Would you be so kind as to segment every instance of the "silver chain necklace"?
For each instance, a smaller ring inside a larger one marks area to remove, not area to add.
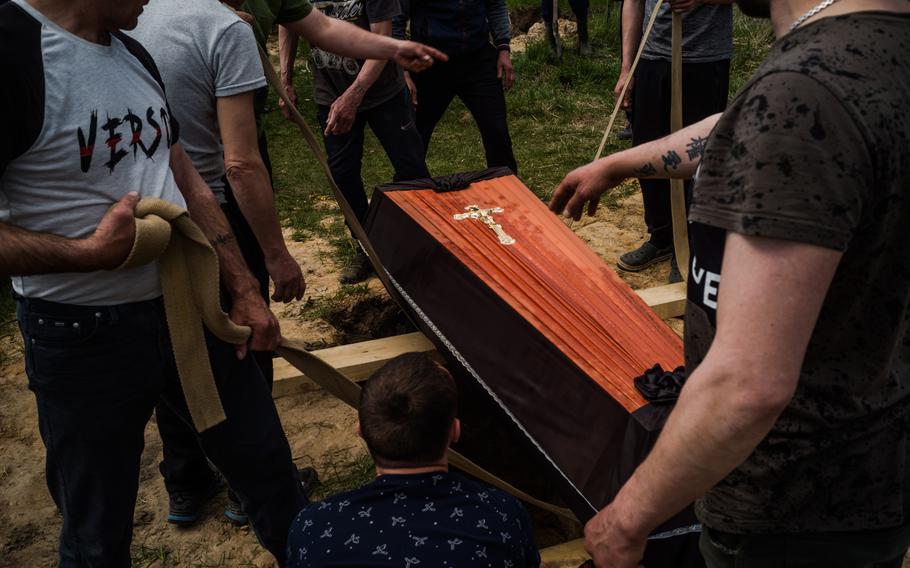
[[[817,5],[795,21],[791,26],[789,30],[791,32],[798,28],[806,21],[837,2],[839,0],[825,0]]]

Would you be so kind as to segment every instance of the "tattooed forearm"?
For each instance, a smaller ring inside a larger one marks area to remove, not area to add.
[[[222,246],[235,240],[235,237],[233,233],[225,233],[227,234],[222,234],[215,237],[211,242],[213,246]]]
[[[655,174],[657,170],[656,169],[651,162],[647,162],[635,171],[635,173],[642,177],[647,177],[651,176]]]
[[[689,159],[692,160],[700,159],[704,155],[707,139],[707,138],[701,137],[691,138],[686,147],[687,154]]]
[[[672,150],[670,150],[665,154],[661,157],[663,162],[664,169],[667,173],[671,169],[676,170],[682,162],[682,160],[678,153]]]

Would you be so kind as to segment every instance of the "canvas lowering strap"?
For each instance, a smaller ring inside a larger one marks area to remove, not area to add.
[[[677,264],[684,282],[687,280],[690,257],[684,183],[682,179],[670,179],[670,192],[672,227],[674,246]],[[682,86],[682,45],[683,37],[682,14],[673,12],[672,19],[672,54],[671,99],[671,132],[675,132],[681,129],[683,125]]]
[[[250,329],[234,325],[220,307],[217,256],[203,233],[182,208],[163,200],[145,197],[136,206],[136,234],[133,247],[128,257],[118,269],[140,266],[158,258],[160,262],[161,284],[164,296],[165,311],[177,368],[193,423],[198,432],[202,432],[226,420],[216,387],[205,344],[203,324],[223,341],[234,344],[245,343]]]
[[[230,344],[242,344],[249,338],[250,329],[233,323],[220,307],[218,256],[202,232],[183,209],[163,200],[144,197],[136,207],[136,234],[131,252],[120,268],[140,266],[159,257],[161,278],[167,321],[181,382],[194,425],[201,432],[226,420],[210,365],[202,325],[217,337]],[[323,360],[305,350],[299,342],[285,338],[278,349],[278,353],[323,389],[356,409],[359,401],[360,387]],[[488,472],[456,452],[450,451],[450,462],[454,467],[542,509],[573,520],[578,520],[570,510],[534,498]]]
[[[687,277],[690,257],[685,203],[684,182],[679,179],[671,179],[670,186],[671,213],[675,252],[679,268],[684,282]],[[671,133],[682,128],[682,14],[672,13],[672,60],[671,83]],[[593,161],[601,158],[607,141],[641,57],[651,33],[664,0],[658,0],[648,22],[626,81],[621,90]],[[639,112],[647,112],[647,109],[635,109]]]
[[[602,156],[606,143],[611,132],[625,96],[631,83],[647,42],[651,34],[659,12],[665,0],[658,0],[657,4],[652,12],[644,32],[637,52],[629,72],[627,81],[625,82],[617,99],[593,161],[599,160]]]

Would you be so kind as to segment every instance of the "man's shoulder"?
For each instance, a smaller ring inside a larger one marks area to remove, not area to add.
[[[40,48],[40,40],[41,22],[34,17],[13,1],[0,4],[0,61],[4,69],[18,64],[23,65],[20,57],[12,57],[13,52],[21,54],[24,49]]]
[[[320,501],[314,501],[307,505],[300,513],[300,519],[315,518],[323,519],[327,517],[335,516],[343,512],[354,504],[361,502],[367,498],[375,492],[374,481],[358,488],[329,496],[326,497]]]

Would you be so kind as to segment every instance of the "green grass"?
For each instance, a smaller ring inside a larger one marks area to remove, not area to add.
[[[142,545],[134,546],[131,551],[132,564],[134,568],[148,568],[152,566],[157,566],[161,567],[173,565],[173,559],[172,554],[169,548],[165,546],[147,547]]]
[[[592,3],[590,29],[595,53],[594,57],[579,57],[574,52],[574,39],[568,40],[563,59],[557,62],[544,42],[531,44],[525,52],[512,58],[519,79],[507,96],[510,129],[521,178],[541,199],[547,200],[566,172],[590,161],[595,153],[613,105],[612,89],[619,71],[618,5],[611,8],[612,0],[596,0]],[[265,119],[275,173],[279,210],[295,230],[295,239],[305,239],[311,235],[322,235],[335,245],[333,256],[342,261],[352,254],[346,231],[331,201],[329,188],[316,162],[304,146],[296,129],[280,115],[273,96],[272,111]],[[483,150],[479,133],[468,110],[456,99],[435,130],[428,157],[428,164],[433,175],[485,168]],[[731,94],[744,84],[763,58],[773,37],[766,22],[748,19],[737,13],[735,23],[736,54],[732,64]],[[379,143],[368,129],[363,164],[362,177],[367,188],[390,181],[393,171]],[[303,113],[317,132],[308,57],[305,45],[300,54],[296,84]],[[539,0],[507,0],[511,9],[530,10],[539,8]],[[625,147],[615,137],[623,121],[621,116],[605,150],[609,153]],[[614,194],[608,206],[624,196]],[[568,7],[564,6],[560,14],[569,15]]]
[[[312,497],[313,500],[321,500],[327,497],[362,486],[372,481],[375,477],[375,465],[370,455],[364,454],[351,461],[340,463],[330,463],[320,467],[320,473],[321,483],[315,487]]]

